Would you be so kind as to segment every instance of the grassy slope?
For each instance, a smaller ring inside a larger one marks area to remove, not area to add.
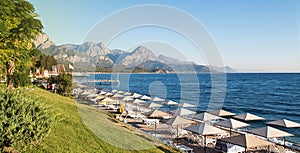
[[[98,135],[99,131],[92,131],[87,128],[84,125],[80,116],[77,109],[75,101],[69,98],[63,97],[37,88],[33,91],[30,91],[34,96],[42,98],[45,105],[49,105],[58,113],[62,120],[58,122],[53,126],[51,131],[49,135],[44,139],[42,143],[38,145],[33,148],[27,150],[26,152],[163,152],[162,150],[169,152],[170,147],[162,146],[155,148],[139,151],[135,151],[123,149],[110,144],[102,140],[93,133],[94,132]],[[149,139],[140,137],[132,131],[120,126],[115,126],[108,126],[113,131],[117,131],[122,134],[122,137],[128,138],[131,140],[138,140],[138,143],[144,143]],[[107,123],[107,116],[100,112],[89,107],[81,105],[80,110],[93,112],[84,117],[89,117],[88,115],[98,116],[98,122],[103,122]],[[107,129],[108,127],[102,126],[101,127],[99,123],[97,124],[100,128]],[[127,143],[125,143],[120,145],[121,147]],[[91,124],[91,126],[95,126],[95,124]],[[130,140],[129,144],[133,142]],[[115,124],[112,121],[111,124]],[[102,124],[107,125],[109,124]]]

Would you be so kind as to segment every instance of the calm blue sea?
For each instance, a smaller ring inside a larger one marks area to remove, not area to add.
[[[155,96],[182,103],[185,102],[197,105],[198,107],[194,109],[200,112],[207,110],[209,103],[218,102],[217,104],[223,104],[223,109],[239,114],[249,112],[265,118],[269,121],[281,119],[288,119],[300,123],[300,74],[284,73],[233,73],[220,76],[226,81],[224,82],[218,80],[213,82],[210,74],[111,74],[99,74],[90,77],[97,79],[120,79],[120,85],[116,86],[101,86],[98,84],[95,85],[98,87],[110,89],[118,89],[148,95],[153,97]],[[295,137],[287,138],[289,140],[300,144],[300,129],[283,129],[296,135]],[[264,126],[264,122],[250,122],[251,126],[249,129]],[[212,94],[212,89],[216,90]],[[226,89],[224,90],[218,91],[218,89]],[[214,98],[210,99],[212,95]]]

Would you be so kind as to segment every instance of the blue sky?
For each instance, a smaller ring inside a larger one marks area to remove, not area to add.
[[[43,23],[45,32],[50,36],[52,40],[58,44],[67,44],[65,43],[79,44],[85,41],[85,37],[90,30],[98,23],[106,17],[119,10],[137,5],[152,4],[160,4],[176,8],[189,14],[205,26],[215,41],[217,45],[224,64],[245,72],[252,71],[287,72],[300,72],[300,49],[299,45],[300,29],[300,4],[295,0],[288,0],[284,1],[280,0],[232,0],[196,1],[179,1],[175,0],[157,1],[124,0],[112,1],[90,0],[83,1],[75,0],[30,0]],[[208,64],[205,55],[201,54],[191,43],[177,33],[166,29],[154,27],[143,27],[127,31],[123,33],[108,45],[109,48],[117,48],[129,51],[137,45],[142,44],[152,50],[157,54],[162,54],[178,58],[191,60],[200,64]],[[165,50],[173,48],[179,50],[176,53]],[[126,20],[125,18],[120,24]],[[143,16],[144,14],[138,14]]]

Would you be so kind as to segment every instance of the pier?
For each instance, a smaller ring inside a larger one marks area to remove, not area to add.
[[[74,81],[77,82],[84,84],[96,83],[102,85],[107,85],[116,84],[116,85],[120,84],[119,80],[101,80],[103,79],[99,80],[88,80],[85,79],[81,80]]]

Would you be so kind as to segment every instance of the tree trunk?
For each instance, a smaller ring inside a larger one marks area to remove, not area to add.
[[[13,74],[15,70],[15,66],[13,61],[9,61],[9,63],[8,61],[6,65],[7,71],[7,82],[8,90],[12,90],[13,86]]]

